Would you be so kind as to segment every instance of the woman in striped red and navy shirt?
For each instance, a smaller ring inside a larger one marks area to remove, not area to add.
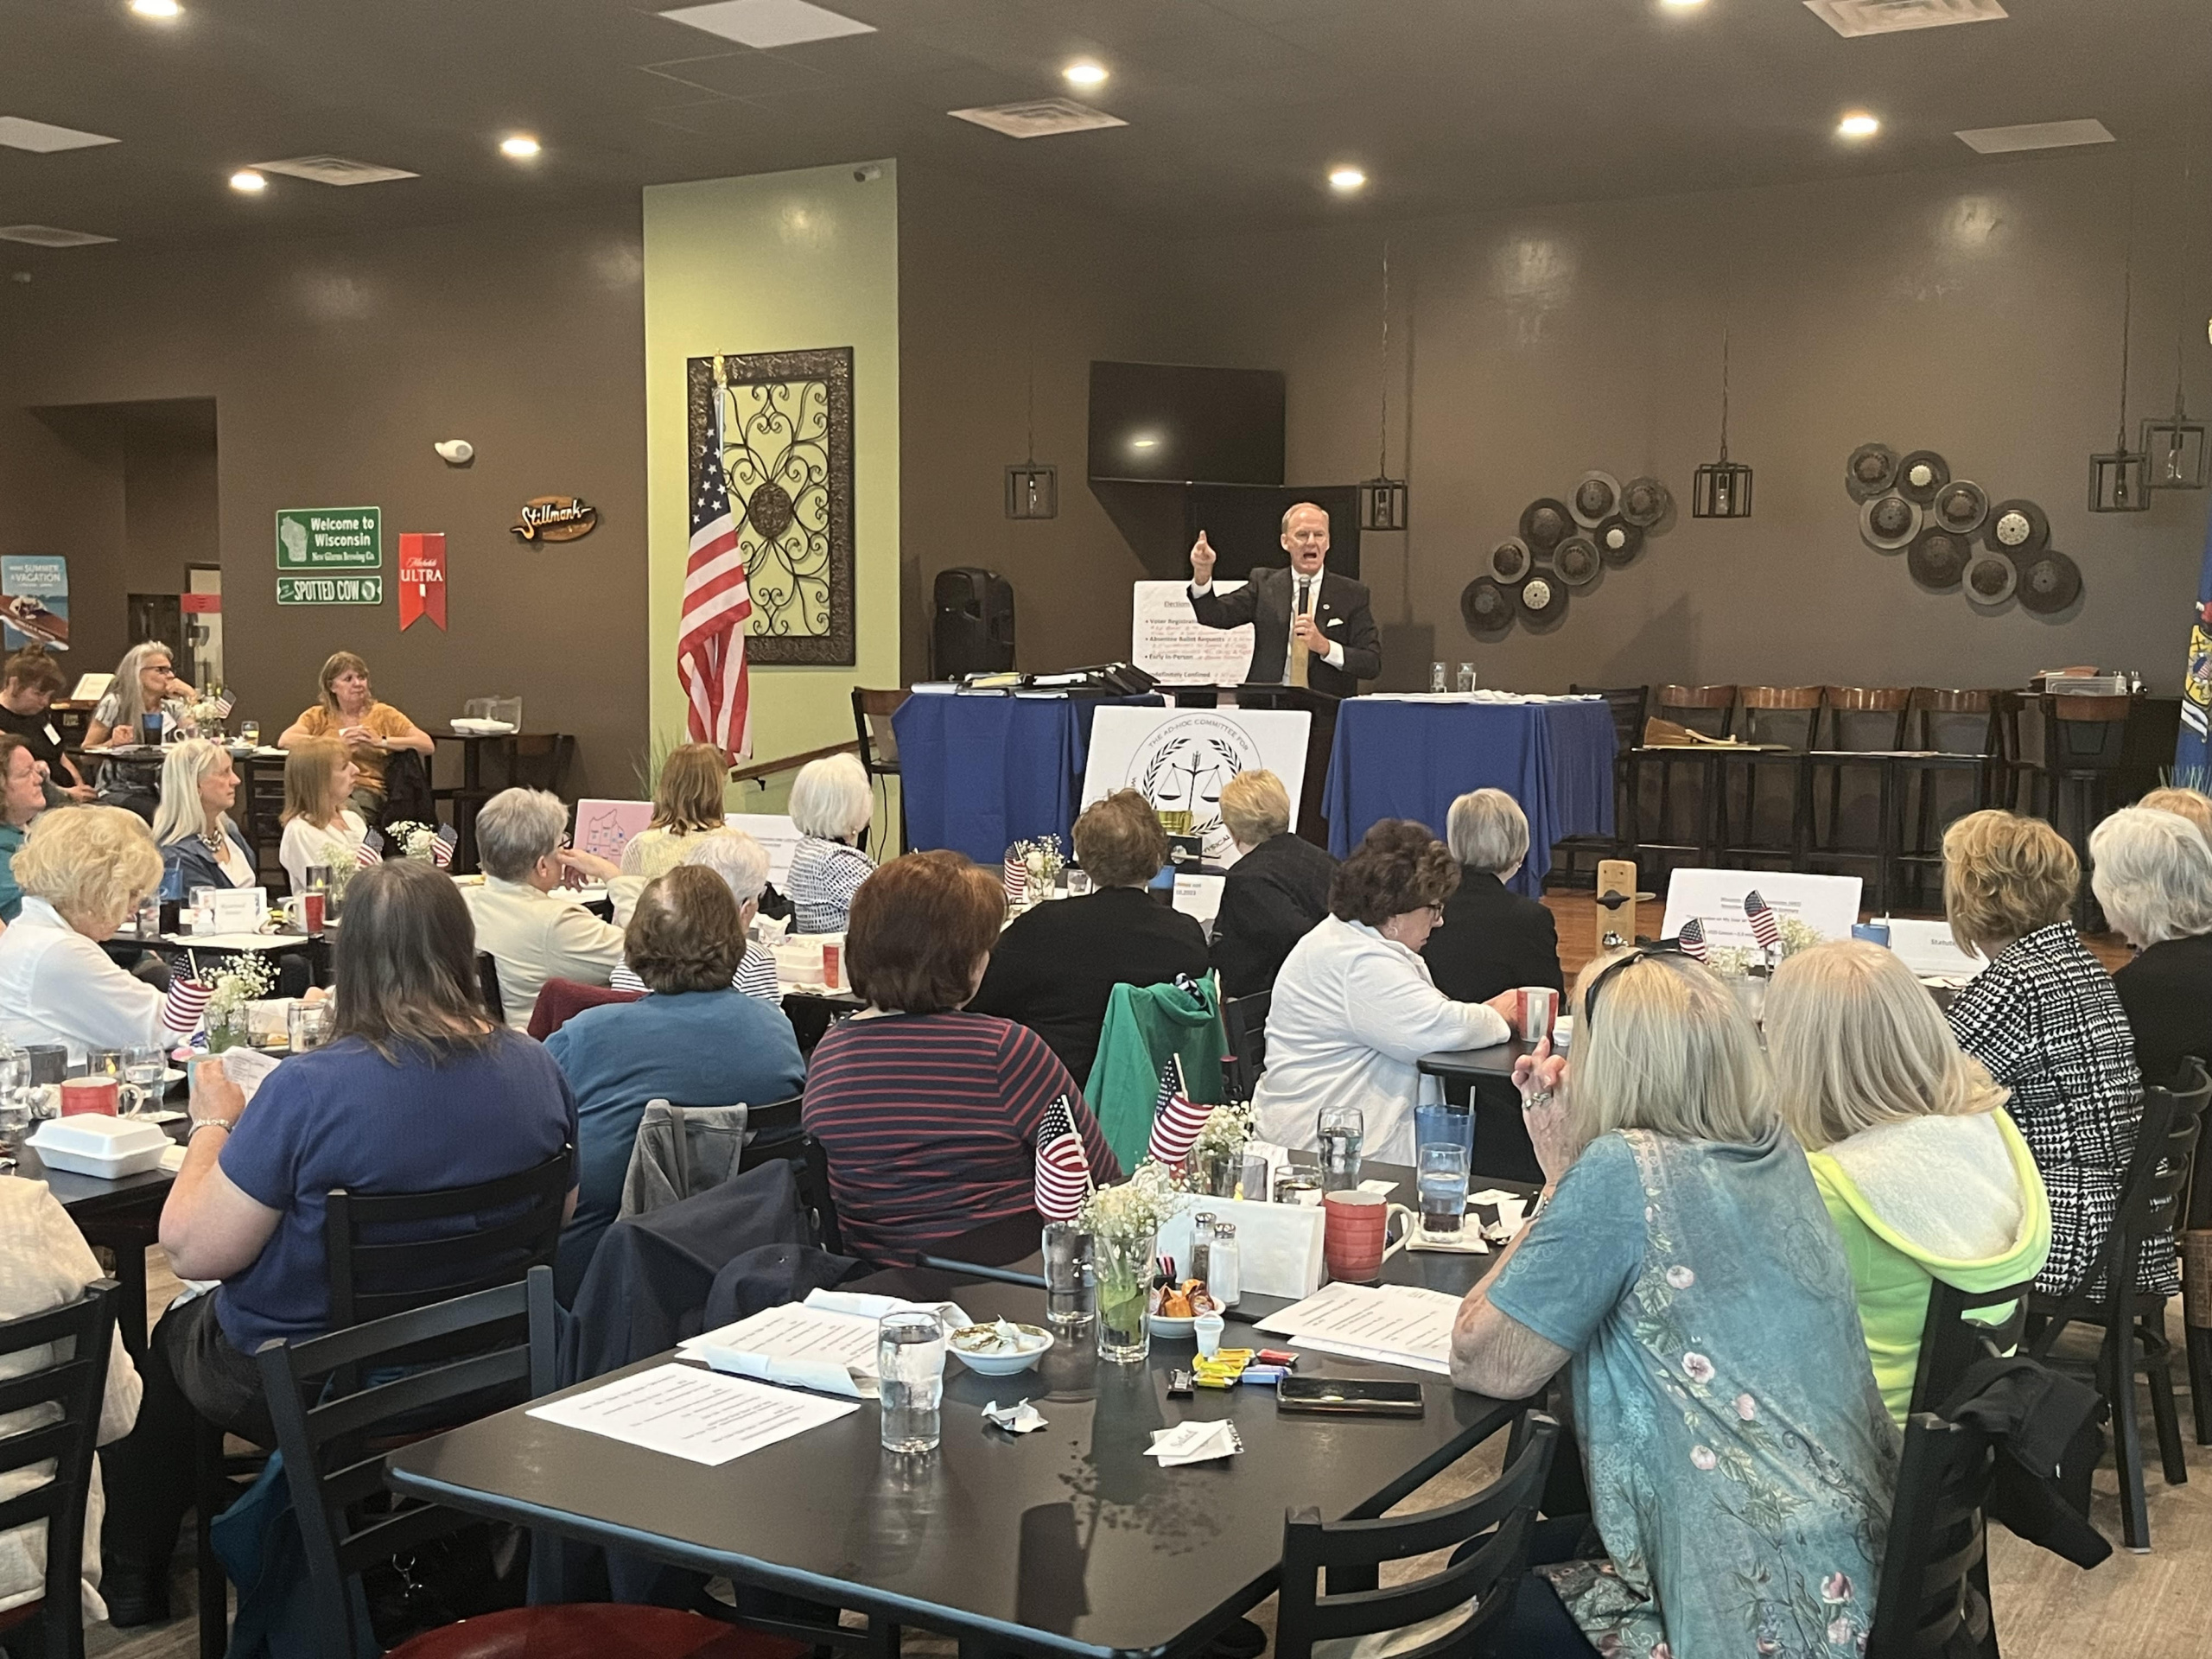
[[[1065,1096],[1097,1182],[1118,1181],[1122,1174],[1077,1088],[1052,1052],[1032,1030],[1003,1019],[962,1011],[979,986],[1004,914],[1001,885],[961,855],[941,851],[908,855],[885,864],[868,878],[853,899],[845,945],[846,971],[869,1007],[825,1034],[811,1057],[802,1113],[805,1128],[823,1144],[847,1248],[873,1262],[908,1262],[922,1249],[988,1223],[1033,1211],[1035,1143],[1045,1109]]]

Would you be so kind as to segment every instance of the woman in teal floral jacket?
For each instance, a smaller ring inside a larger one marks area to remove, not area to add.
[[[1873,1381],[1847,1260],[1801,1149],[1780,1125],[1759,1042],[1732,993],[1696,963],[1668,951],[1617,954],[1585,972],[1572,1069],[1543,1049],[1516,1068],[1532,1139],[1547,1174],[1547,1202],[1498,1266],[1465,1301],[1454,1334],[1456,1384],[1503,1399],[1531,1395],[1566,1369],[1602,1555],[1544,1563],[1519,1597],[1498,1650],[1525,1656],[1596,1653],[1614,1659],[1857,1659],[1866,1634],[1895,1478],[1897,1435]]]

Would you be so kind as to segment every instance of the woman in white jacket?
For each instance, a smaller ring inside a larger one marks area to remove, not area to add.
[[[1424,1086],[1416,1063],[1431,1052],[1488,1046],[1507,1040],[1515,991],[1484,1004],[1458,1003],[1437,991],[1421,951],[1461,874],[1446,848],[1423,826],[1408,820],[1384,820],[1375,824],[1332,878],[1328,915],[1294,948],[1276,977],[1267,1022],[1268,1068],[1254,1093],[1261,1136],[1294,1148],[1317,1148],[1316,1116],[1324,1106],[1352,1105],[1363,1114],[1363,1155],[1409,1165],[1414,1157],[1413,1109]]]

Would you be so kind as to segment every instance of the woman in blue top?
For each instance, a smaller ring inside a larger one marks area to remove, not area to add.
[[[1681,954],[1646,950],[1617,955],[1586,970],[1572,1070],[1544,1047],[1516,1066],[1532,1141],[1547,1176],[1545,1203],[1497,1266],[1463,1303],[1452,1340],[1455,1384],[1502,1399],[1528,1397],[1566,1370],[1602,1556],[1564,1560],[1541,1548],[1497,1649],[1529,1659],[1555,1654],[1693,1658],[1856,1659],[1868,1628],[1895,1479],[1898,1439],[1871,1372],[1847,1262],[1801,1149],[1781,1126],[1758,1040],[1730,990]]]
[[[243,887],[253,885],[256,876],[254,857],[229,814],[235,803],[238,781],[228,750],[204,738],[181,740],[170,747],[162,764],[159,804],[153,821],[153,836],[163,856],[162,899],[185,900],[197,887]]]
[[[739,992],[731,982],[747,945],[739,906],[725,880],[711,868],[687,863],[646,885],[625,932],[625,959],[652,995],[639,1001],[587,1008],[551,1033],[544,1046],[578,1097],[580,1198],[556,1261],[556,1290],[564,1303],[572,1300],[603,1233],[618,1214],[632,1153],[646,1104],[656,1098],[680,1105],[763,1105],[798,1096],[806,1074],[790,1021],[779,1005]]]
[[[214,1293],[172,1306],[155,1330],[141,1367],[146,1394],[134,1433],[106,1452],[110,1502],[103,1541],[111,1622],[124,1626],[167,1618],[168,1563],[193,1489],[194,1427],[200,1417],[267,1446],[272,1432],[252,1355],[269,1338],[303,1339],[328,1329],[329,1305],[324,1237],[327,1193],[338,1187],[365,1194],[425,1192],[487,1182],[536,1167],[575,1144],[576,1104],[558,1069],[539,1045],[490,1023],[482,1011],[470,913],[452,880],[429,862],[391,860],[359,874],[348,887],[346,921],[337,946],[331,1042],[324,1048],[283,1060],[248,1103],[215,1061],[201,1062],[186,1159],[162,1212],[159,1237],[180,1277],[221,1281]]]

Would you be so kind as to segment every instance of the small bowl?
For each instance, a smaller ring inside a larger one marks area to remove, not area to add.
[[[1154,1336],[1166,1338],[1194,1339],[1194,1317],[1170,1317],[1154,1312],[1149,1315],[1149,1329]]]
[[[1015,1327],[1024,1344],[1018,1352],[971,1352],[958,1345],[957,1332],[950,1345],[951,1352],[969,1368],[982,1376],[996,1377],[1009,1376],[1028,1370],[1054,1345],[1054,1335],[1039,1326],[1018,1323]]]

